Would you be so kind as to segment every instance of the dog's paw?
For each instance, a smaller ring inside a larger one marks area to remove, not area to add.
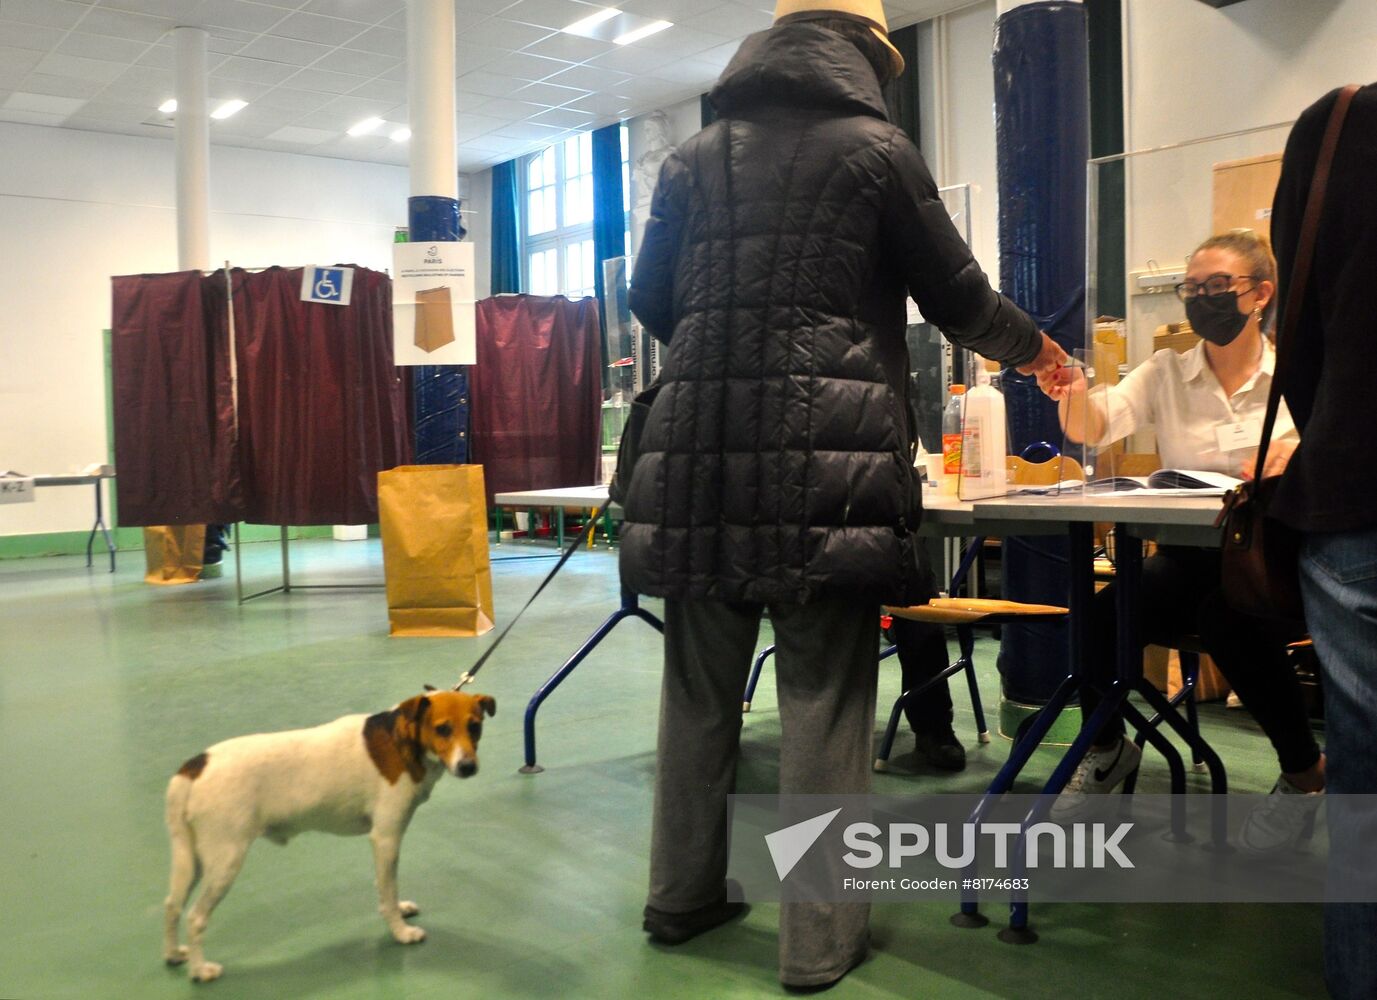
[[[223,967],[217,963],[205,961],[194,967],[191,971],[191,978],[193,982],[208,982],[219,978],[223,971]]]
[[[419,914],[420,910],[417,904],[411,901],[401,901],[398,905],[399,912],[404,917],[413,917]]]
[[[397,931],[394,931],[394,937],[399,943],[406,944],[411,944],[423,942],[426,937],[426,933],[422,928],[414,926],[407,926]]]
[[[166,965],[174,967],[179,966],[186,962],[188,957],[188,950],[186,946],[177,946],[174,951],[164,953],[164,960]]]

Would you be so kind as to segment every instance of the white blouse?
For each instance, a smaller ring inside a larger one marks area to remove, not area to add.
[[[1167,348],[1156,352],[1106,392],[1107,418],[1105,435],[1097,446],[1104,446],[1150,425],[1155,431],[1160,459],[1164,468],[1216,472],[1238,477],[1243,464],[1252,460],[1261,437],[1275,361],[1275,351],[1265,336],[1260,368],[1233,395],[1227,395],[1207,361],[1204,341],[1184,354]],[[1298,441],[1300,437],[1284,401],[1280,403],[1272,441]]]

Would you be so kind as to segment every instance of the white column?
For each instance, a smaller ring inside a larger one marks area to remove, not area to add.
[[[406,0],[407,21],[408,98],[410,117],[410,193],[412,197],[433,196],[457,199],[455,8],[453,0]]]
[[[178,249],[178,267],[184,270],[210,268],[208,191],[209,187],[209,121],[207,71],[207,31],[193,27],[177,27],[173,31],[176,60],[176,90],[177,110],[175,114],[176,191]]]

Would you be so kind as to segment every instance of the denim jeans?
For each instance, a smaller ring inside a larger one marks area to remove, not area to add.
[[[1336,821],[1335,795],[1377,795],[1377,529],[1305,536],[1300,568],[1307,619],[1323,671],[1327,741],[1327,790],[1330,794],[1331,873],[1337,878],[1342,864],[1372,865],[1377,848],[1377,824],[1354,815],[1351,821]],[[1330,903],[1325,909],[1325,964],[1328,989],[1337,1000],[1370,1000],[1377,995],[1377,903]]]

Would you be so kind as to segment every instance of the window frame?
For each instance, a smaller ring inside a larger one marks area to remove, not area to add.
[[[549,294],[570,296],[571,284],[567,266],[570,249],[586,241],[593,242],[593,220],[565,226],[566,208],[566,188],[570,179],[565,173],[566,143],[574,139],[585,139],[591,145],[592,131],[568,135],[551,144],[518,159],[518,182],[520,203],[522,207],[519,240],[522,289],[532,294]],[[530,169],[532,162],[554,149],[554,175],[555,225],[553,229],[537,234],[529,234],[530,216]],[[535,254],[555,249],[556,289],[552,292],[536,292],[531,285],[532,275],[531,259]],[[626,124],[622,123],[624,228],[629,242],[630,213],[627,203],[629,195],[625,178],[629,176],[629,138]],[[592,284],[585,289],[581,286],[573,291],[594,295]],[[590,188],[593,182],[591,172],[587,175]],[[598,263],[593,264],[595,276]]]

